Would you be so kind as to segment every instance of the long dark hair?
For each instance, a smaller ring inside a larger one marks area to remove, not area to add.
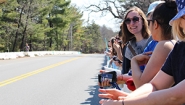
[[[163,38],[166,40],[173,39],[172,30],[171,32],[172,28],[169,24],[169,22],[177,13],[177,6],[175,1],[171,0],[165,0],[165,2],[158,5],[155,9],[152,15],[152,17],[151,15],[153,22],[152,20],[153,24],[156,19],[157,22],[161,27]]]
[[[122,39],[123,43],[126,43],[130,40],[136,37],[131,33],[129,31],[127,28],[126,24],[125,23],[125,19],[127,18],[128,13],[132,12],[133,11],[137,11],[138,13],[142,18],[143,24],[142,31],[142,35],[144,39],[147,39],[149,36],[150,32],[148,27],[148,23],[145,15],[143,11],[139,8],[135,6],[131,8],[127,11],[123,20],[124,20],[123,22],[122,29],[122,33],[123,31],[122,36],[123,34]]]

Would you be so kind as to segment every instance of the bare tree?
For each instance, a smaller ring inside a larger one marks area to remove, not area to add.
[[[87,11],[90,11],[90,13],[95,12],[101,12],[101,15],[104,16],[109,12],[114,16],[114,18],[122,19],[123,13],[122,15],[122,11],[125,11],[123,9],[117,0],[111,1],[113,0],[102,0],[104,1],[100,1],[98,5],[92,4],[86,7],[85,7]]]
[[[90,11],[90,13],[95,12],[101,12],[102,16],[105,16],[108,12],[112,14],[115,19],[119,19],[119,20],[121,19],[122,20],[125,13],[128,9],[134,6],[136,6],[140,8],[145,12],[143,13],[146,13],[149,5],[152,2],[156,0],[103,0],[101,1],[100,1],[98,5],[92,4],[86,7],[85,7],[87,11]]]

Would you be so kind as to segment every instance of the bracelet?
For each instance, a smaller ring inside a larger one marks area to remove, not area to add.
[[[124,101],[122,101],[122,105],[124,105]]]

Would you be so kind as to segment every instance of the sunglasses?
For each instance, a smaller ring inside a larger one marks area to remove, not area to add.
[[[120,40],[120,38],[116,37],[117,40]]]
[[[125,24],[130,24],[132,20],[133,22],[134,23],[135,23],[139,21],[139,17],[135,16],[132,18],[126,18],[125,20]]]

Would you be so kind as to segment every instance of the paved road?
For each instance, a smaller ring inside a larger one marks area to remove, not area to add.
[[[96,96],[98,95],[97,76],[98,72],[104,64],[105,60],[104,55],[98,54],[94,54],[92,55],[67,55],[49,56],[29,58],[22,58],[11,60],[0,60],[0,105],[99,105],[98,101],[101,100]]]

